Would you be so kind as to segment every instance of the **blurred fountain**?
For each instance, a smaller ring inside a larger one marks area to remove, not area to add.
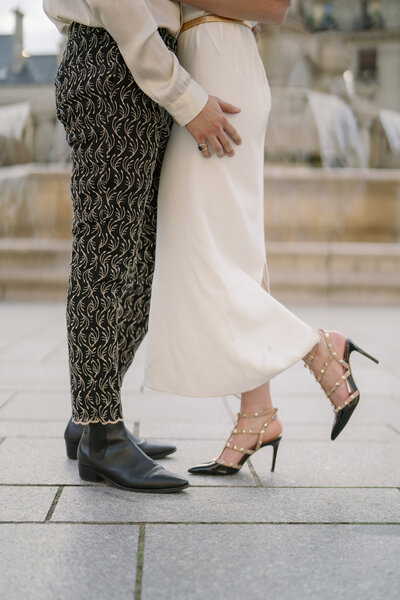
[[[368,158],[365,151],[355,115],[349,105],[341,98],[334,95],[297,88],[272,89],[273,105],[269,128],[266,139],[266,157],[269,162],[280,163],[302,163],[327,168],[342,167],[368,167]]]
[[[70,218],[71,212],[69,196],[69,166],[63,167],[62,163],[67,161],[68,155],[65,151],[65,134],[58,127],[54,128],[52,148],[53,160],[56,164],[33,163],[35,146],[35,120],[32,115],[30,102],[24,102],[0,107],[0,238],[68,238],[70,234]]]
[[[30,162],[33,156],[33,124],[31,114],[30,102],[24,102],[0,107],[0,167]]]
[[[307,93],[308,100],[318,133],[322,166],[326,168],[333,167],[366,167],[367,163],[357,125],[356,119],[349,105],[337,96],[311,91]]]

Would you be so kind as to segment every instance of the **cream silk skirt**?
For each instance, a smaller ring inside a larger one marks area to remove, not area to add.
[[[270,106],[270,90],[251,30],[239,24],[209,23],[192,28],[180,35],[178,56],[182,64],[210,95],[215,95],[241,108],[241,114],[229,117],[243,138],[243,144],[235,149],[235,157],[203,159],[194,140],[185,128],[174,125],[162,168],[159,196],[156,265],[152,293],[146,362],[145,385],[157,390],[190,396],[217,396],[235,394],[255,388],[288,368],[304,356],[319,340],[318,333],[295,316],[261,287],[262,280],[267,281],[263,209],[263,182],[264,138]]]

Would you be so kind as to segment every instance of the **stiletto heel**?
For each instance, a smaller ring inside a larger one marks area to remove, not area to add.
[[[344,358],[339,360],[337,353],[334,349],[329,333],[320,329],[322,336],[325,340],[330,356],[324,363],[318,374],[313,373],[317,381],[321,386],[333,406],[335,416],[331,434],[331,440],[335,440],[347,424],[360,400],[360,392],[355,382],[350,364],[350,357],[352,352],[356,351],[378,364],[378,360],[355,344],[350,338],[346,339]],[[323,387],[321,382],[328,368],[334,359],[338,363],[346,370],[333,387],[327,391]],[[347,398],[342,405],[336,407],[331,399],[332,394],[343,384],[346,384],[349,394]],[[305,366],[312,372],[311,366],[316,354],[310,353],[305,359]]]
[[[347,341],[349,345],[349,357],[353,351],[356,351],[361,354],[368,358],[377,364],[379,364],[379,360],[374,357],[362,349],[358,346],[350,339],[347,340]]]
[[[275,468],[276,459],[280,442],[282,438],[283,437],[280,437],[276,439],[268,443],[273,446],[273,456],[272,463],[271,472],[274,472]]]
[[[274,472],[277,453],[282,436],[266,442],[261,441],[265,432],[271,422],[275,420],[278,410],[276,407],[262,412],[251,414],[242,414],[238,413],[234,428],[229,439],[235,434],[251,434],[258,435],[258,439],[254,449],[249,449],[232,444],[228,441],[223,448],[229,448],[243,455],[238,463],[227,463],[219,458],[208,463],[204,463],[191,468],[188,471],[193,474],[214,475],[232,475],[238,473],[249,457],[262,448],[268,446],[273,446],[273,455],[271,472]],[[248,429],[237,429],[240,418],[254,418],[262,416],[269,417],[264,422],[260,431],[254,431],[252,428]]]

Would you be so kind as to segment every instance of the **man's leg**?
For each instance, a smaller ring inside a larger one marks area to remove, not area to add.
[[[106,31],[72,24],[66,53],[57,78],[57,114],[64,124],[72,151],[73,169],[71,188],[74,206],[72,258],[67,307],[67,314],[73,418],[76,423],[89,424],[85,429],[78,452],[81,477],[91,480],[101,477],[113,484],[128,489],[154,491],[171,491],[185,487],[188,482],[156,467],[131,441],[127,442],[127,433],[122,422],[119,379],[119,318],[122,312],[121,302],[135,253],[144,211],[151,190],[160,129],[168,132],[169,126],[164,113],[141,92],[128,72],[115,43]]]
[[[150,196],[145,212],[139,238],[137,243],[134,263],[132,271],[128,274],[128,279],[124,294],[121,300],[122,312],[119,322],[119,375],[121,384],[126,373],[133,360],[135,354],[147,332],[151,295],[151,288],[154,270],[156,238],[157,198],[160,168],[164,152],[160,151]]]

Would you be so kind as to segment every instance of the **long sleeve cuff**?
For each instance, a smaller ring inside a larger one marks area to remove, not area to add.
[[[165,107],[172,116],[178,125],[183,126],[187,125],[191,121],[203,110],[208,100],[208,95],[196,81],[191,79],[185,91],[171,104]]]

